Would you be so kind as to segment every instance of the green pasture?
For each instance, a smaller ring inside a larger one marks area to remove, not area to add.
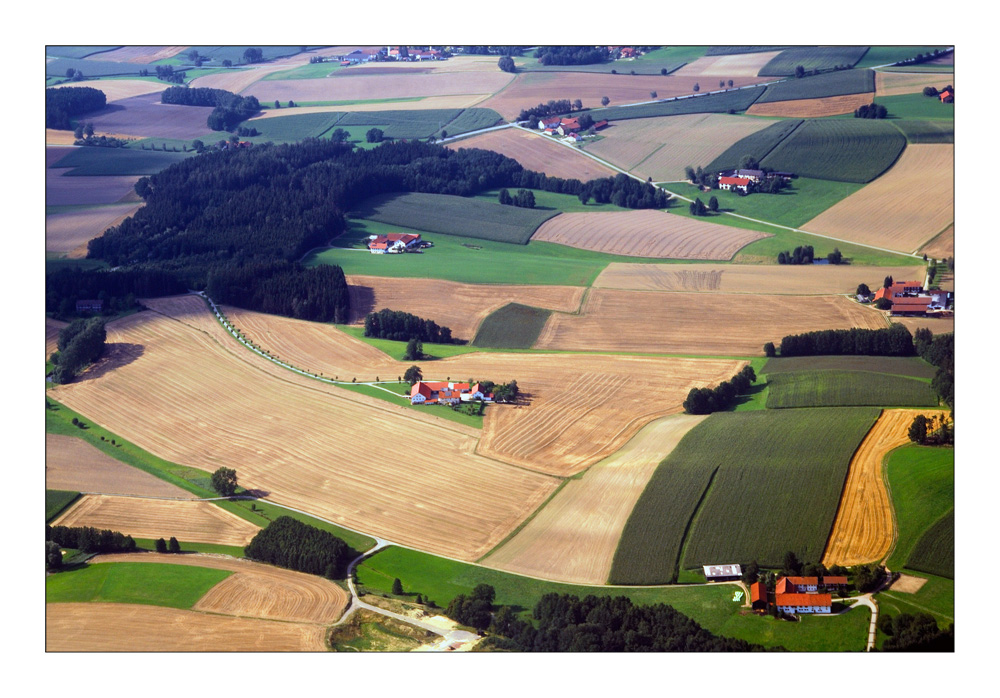
[[[954,578],[955,529],[954,516],[954,507],[930,526],[915,544],[907,561],[907,566],[919,571],[949,578]]]
[[[932,53],[935,49],[944,50],[950,46],[872,46],[855,66],[857,68],[870,68],[876,66],[889,64],[908,59],[915,58],[919,53],[927,54]]]
[[[516,348],[527,349],[532,347],[537,340],[552,311],[533,307],[517,303],[509,303],[486,317],[481,324],[472,343],[476,346],[503,348]]]
[[[182,553],[200,553],[226,555],[233,557],[240,558],[244,558],[244,551],[243,547],[209,543],[201,543],[189,542],[181,540],[179,543]],[[134,538],[138,549],[146,551],[155,552],[156,548],[156,540],[152,539]]]
[[[915,547],[925,533],[955,505],[954,476],[954,448],[930,447],[911,444],[892,451],[887,459],[886,474],[893,505],[897,529],[897,541],[887,561],[888,568],[896,570],[905,566]]]
[[[391,340],[364,336],[364,328],[356,325],[338,325],[337,328],[350,335],[378,349],[398,361],[403,361],[408,342]],[[423,343],[423,351],[425,358],[420,361],[430,361],[473,352],[483,351],[485,349],[465,344],[449,344]],[[407,389],[406,394],[410,394]]]
[[[946,120],[954,120],[955,104],[942,102],[937,96],[929,97],[919,92],[910,94],[876,97],[875,103],[885,106],[888,111],[888,119]],[[945,84],[937,84],[938,89],[943,88]]]
[[[80,497],[81,492],[71,491],[53,490],[45,489],[45,498],[46,520],[47,524],[53,520]]]
[[[938,407],[938,395],[928,382],[913,378],[863,371],[805,370],[797,372],[784,372],[768,376],[769,392],[766,405],[770,409],[812,407],[860,406],[905,407]]]
[[[940,628],[945,628],[954,621],[955,611],[954,605],[955,597],[954,580],[905,568],[901,568],[899,572],[928,580],[916,593],[907,593],[892,589],[878,593],[876,597],[881,614],[890,615],[928,613],[934,616]],[[883,634],[879,631],[879,640]]]
[[[861,60],[868,50],[868,46],[831,46],[829,47],[796,47],[784,50],[767,63],[757,74],[761,76],[780,76],[793,75],[797,66],[801,65],[806,71],[817,70],[831,70],[840,65],[848,65],[853,66]]]
[[[771,375],[775,374],[810,370],[815,371],[864,371],[899,376],[905,376],[927,380],[933,379],[937,369],[919,357],[842,356],[832,355],[826,356],[778,357],[768,358],[760,372]]]
[[[759,98],[758,103],[778,102],[791,100],[814,99],[861,93],[873,93],[875,89],[875,71],[866,70],[843,70],[795,79],[789,79],[767,87],[763,95]]]
[[[138,604],[190,609],[214,586],[233,573],[229,571],[186,565],[175,565],[163,563],[120,562],[89,564],[46,577],[46,603],[76,603],[85,602]]]
[[[329,76],[333,73],[344,69],[337,60],[331,60],[320,63],[309,63],[292,69],[270,73],[261,78],[262,81],[273,80],[311,79],[324,78]]]
[[[594,109],[589,112],[595,121],[603,119],[617,120],[699,113],[733,113],[745,111],[763,94],[765,87],[733,89],[723,93],[660,101],[634,106],[611,106],[604,108]],[[706,83],[706,89],[711,88],[711,83]],[[699,79],[693,78],[694,83]]]

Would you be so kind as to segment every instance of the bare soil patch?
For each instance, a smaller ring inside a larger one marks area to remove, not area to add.
[[[891,590],[906,593],[915,593],[919,591],[927,581],[927,579],[905,574],[901,574],[891,586]]]
[[[903,325],[913,333],[920,328],[929,328],[935,335],[940,334],[953,333],[955,324],[954,316],[949,317],[890,317],[890,323]]]
[[[704,56],[684,66],[671,75],[679,77],[689,77],[712,76],[716,78],[756,77],[762,67],[782,51],[772,51],[759,53],[712,56]],[[706,85],[705,89],[715,89],[715,85]]]
[[[948,415],[948,411],[930,410],[893,409],[884,411],[856,451],[852,459],[835,521],[822,560],[827,567],[836,564],[847,566],[881,560],[890,552],[895,536],[893,507],[883,476],[883,462],[890,451],[909,442],[908,429],[917,414],[932,416]]]
[[[77,526],[90,526],[100,529],[111,529],[138,538],[153,539],[175,537],[182,541],[239,546],[247,545],[259,530],[257,526],[209,502],[146,499],[105,495],[86,495],[54,521],[52,525]]]
[[[119,205],[105,206],[98,206],[66,212],[46,215],[45,222],[45,252],[70,253],[69,257],[86,257],[86,242],[103,234],[108,228],[118,225],[127,217],[132,215],[141,207],[143,203],[128,203]]]
[[[577,248],[627,256],[668,259],[730,260],[743,246],[769,236],[763,233],[703,221],[653,210],[601,213],[564,213],[545,222],[536,231],[531,239],[553,242]]]
[[[592,289],[579,316],[552,314],[535,347],[542,349],[761,356],[763,344],[769,341],[779,343],[783,336],[821,329],[885,328],[885,320],[880,313],[841,296],[788,296],[710,293],[678,293],[668,296],[653,292]]]
[[[879,71],[875,73],[876,87],[876,97],[918,93],[922,92],[925,87],[932,86],[939,89],[947,84],[954,84],[954,73],[934,73],[930,74],[910,73],[896,73]]]
[[[855,111],[858,107],[870,104],[874,101],[875,93],[859,93],[854,94],[812,99],[790,100],[776,102],[758,103],[753,105],[745,112],[750,115],[761,116],[808,118],[816,118],[851,113]]]
[[[526,169],[544,173],[549,176],[586,181],[593,179],[614,176],[617,172],[575,151],[539,134],[517,129],[510,128],[479,135],[450,144],[445,147],[456,150],[462,148],[480,148],[497,152],[516,160]]]
[[[855,193],[842,200],[801,227],[808,231],[909,253],[917,250],[930,239],[954,222],[954,144],[912,144],[907,146],[897,163],[885,174]]]
[[[112,458],[81,439],[62,435],[46,434],[45,451],[45,489],[51,489],[112,494],[189,498],[191,494],[178,487]]]
[[[487,566],[558,581],[583,584],[603,584],[607,581],[622,529],[653,472],[687,432],[707,417],[681,414],[658,419],[644,427],[620,450],[591,467],[581,479],[569,481],[517,535],[483,561]]]
[[[412,74],[408,71],[404,74],[371,74],[365,71],[339,71],[329,78],[260,81],[247,91],[257,97],[261,102],[286,101],[290,99],[297,101],[322,101],[363,100],[447,95],[492,94],[506,86],[512,79],[511,75],[498,70],[494,72],[467,72]]]
[[[89,603],[69,603],[65,604],[46,604],[46,652],[212,652],[229,651],[242,652],[321,651],[326,649],[326,629],[320,625],[309,623],[295,623],[232,617],[146,605]]]
[[[954,225],[952,224],[932,239],[918,251],[926,255],[931,258],[940,260],[949,257],[954,257],[954,246],[955,242],[954,233]]]

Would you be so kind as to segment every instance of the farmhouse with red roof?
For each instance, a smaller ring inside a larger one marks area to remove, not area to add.
[[[943,292],[929,293],[924,291],[922,281],[900,281],[878,290],[874,297],[875,301],[884,298],[893,302],[889,312],[893,315],[925,315],[930,311],[937,312],[946,310],[951,297],[951,293]]]
[[[738,189],[746,193],[751,180],[749,178],[731,177],[724,176],[719,179],[719,188],[726,190]]]
[[[421,247],[421,238],[420,234],[389,233],[387,234],[369,236],[369,241],[368,246],[370,253],[375,254],[398,253],[405,252]]]
[[[831,613],[832,607],[832,596],[828,593],[776,593],[775,603],[779,611],[783,613],[796,614]]]
[[[768,607],[768,593],[764,582],[757,582],[750,585],[751,603],[751,608],[755,611],[766,611]]]
[[[471,386],[467,383],[423,381],[418,381],[411,388],[411,404],[448,404],[452,405],[473,400],[481,399],[485,402],[491,402],[493,397],[492,393],[484,394],[478,382]]]

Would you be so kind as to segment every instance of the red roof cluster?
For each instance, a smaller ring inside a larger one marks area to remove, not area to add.
[[[763,601],[766,603],[768,599],[766,587],[763,582],[757,582],[750,585],[751,599],[751,603],[756,603],[759,601]]]
[[[438,381],[419,381],[411,387],[411,399],[419,394],[424,396],[426,402],[432,402],[452,399],[460,400],[463,393],[474,394],[481,391],[479,382],[472,385],[468,383],[454,383]],[[493,393],[483,396],[491,399]]]
[[[720,185],[725,184],[732,186],[747,186],[751,180],[747,178],[729,177],[721,177],[719,181]]]
[[[420,234],[389,233],[379,235],[369,241],[368,247],[371,249],[387,249],[398,242],[402,242],[405,246],[420,239]]]
[[[798,607],[821,606],[825,607],[832,605],[832,596],[827,593],[812,594],[802,593],[776,593],[776,605],[780,607]]]

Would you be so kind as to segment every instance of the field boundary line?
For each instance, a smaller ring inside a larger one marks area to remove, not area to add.
[[[474,561],[479,564],[488,557],[497,552],[517,535],[538,515],[573,478],[567,476],[548,497],[531,513],[516,527],[504,538],[484,554]]]
[[[953,617],[938,611],[934,611],[921,605],[907,599],[892,594],[887,590],[880,593],[889,598],[915,607],[925,611],[933,615],[937,615],[948,619],[954,621]]]
[[[714,481],[720,467],[718,466],[713,470],[705,489],[702,493],[685,527],[682,537],[674,567],[675,567],[674,574],[676,578],[680,573],[690,541],[692,530],[714,484]]]

